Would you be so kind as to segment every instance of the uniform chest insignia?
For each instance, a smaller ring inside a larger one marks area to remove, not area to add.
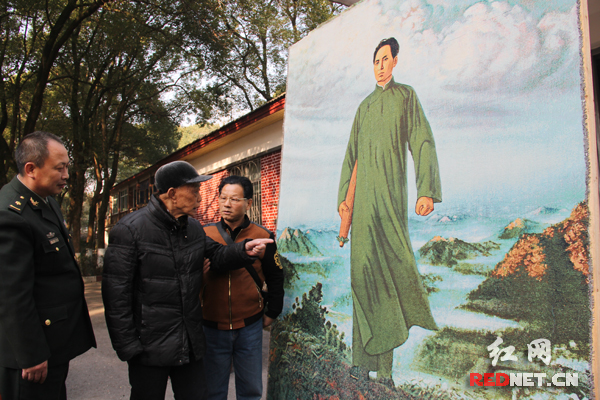
[[[50,244],[54,244],[58,242],[59,240],[59,238],[54,238],[50,240]]]
[[[36,201],[32,198],[30,198],[30,201],[33,206],[37,207],[39,205],[39,201]]]
[[[279,255],[278,251],[276,251],[274,257],[275,264],[281,269],[283,269],[282,264],[281,264]]]
[[[54,232],[50,232],[46,234],[47,238],[50,239],[54,237],[55,237],[56,234]]]

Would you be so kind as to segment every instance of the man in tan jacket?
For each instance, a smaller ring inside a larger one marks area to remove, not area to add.
[[[279,260],[275,243],[268,244],[264,256],[240,268],[226,272],[206,271],[204,277],[205,285],[202,292],[204,327],[207,344],[205,359],[206,378],[209,383],[208,399],[227,399],[230,369],[233,360],[236,382],[237,399],[260,399],[262,395],[262,328],[269,326],[281,312],[283,304],[283,271]],[[250,221],[245,212],[252,205],[253,187],[249,179],[241,176],[231,176],[224,179],[219,186],[219,207],[222,221],[204,227],[206,235],[219,243],[229,245],[251,238],[274,238],[274,234],[265,228]]]

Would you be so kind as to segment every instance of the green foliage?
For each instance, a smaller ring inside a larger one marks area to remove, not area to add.
[[[285,92],[287,53],[287,48],[305,36],[308,32],[338,13],[343,6],[324,0],[221,0],[215,8],[217,28],[211,53],[198,54],[199,65],[204,69],[205,78],[202,84],[190,89],[190,97],[194,99],[199,122],[214,121],[222,117],[230,119],[248,109],[252,110]]]
[[[484,264],[463,262],[458,262],[453,268],[453,270],[464,275],[481,275],[486,276],[490,273],[492,268]]]
[[[178,129],[179,133],[181,136],[177,147],[178,149],[183,147],[207,135],[220,127],[217,125],[209,125],[205,126],[195,125],[190,125],[192,126],[180,127]]]
[[[270,371],[271,381],[277,383],[269,386],[268,398],[288,398],[294,393],[303,398],[312,399],[312,393],[316,392],[327,393],[329,389],[327,377],[330,371],[334,369],[341,363],[347,364],[349,356],[347,347],[344,342],[344,334],[339,332],[336,325],[326,321],[327,308],[321,305],[322,297],[322,283],[317,283],[308,293],[304,293],[301,301],[297,298],[292,307],[294,311],[281,319],[273,328]],[[289,369],[294,371],[293,375],[289,374]]]
[[[326,307],[321,306],[322,296],[322,283],[318,283],[307,293],[304,292],[301,303],[297,298],[296,301],[291,307],[296,311],[289,315],[289,320],[292,326],[296,327],[310,335],[319,337],[325,335],[325,315],[327,312]]]
[[[469,371],[478,372],[474,370],[474,366],[478,366],[481,360],[488,360],[487,346],[494,342],[496,336],[489,332],[484,333],[482,332],[449,327],[445,327],[433,336],[425,339],[419,347],[418,354],[413,365],[420,370],[458,380],[463,380]]]
[[[435,282],[438,282],[443,281],[443,278],[439,275],[431,273],[429,274],[420,274],[421,279],[423,286],[428,294],[433,293],[439,291],[437,287]]]
[[[440,238],[440,240],[431,240],[419,249],[419,257],[433,265],[444,265],[450,267],[457,265],[460,260],[472,259],[481,256],[490,256],[492,252],[499,249],[500,245],[492,241],[488,241],[481,243],[470,243],[459,239],[453,238],[448,239]]]
[[[8,0],[0,3],[0,80],[0,186],[6,183],[9,177],[16,173],[16,165],[13,158],[13,152],[16,145],[24,135],[35,130],[37,121],[43,107],[48,104],[55,105],[43,97],[55,62],[68,40],[83,22],[97,11],[106,0],[84,1],[80,0],[47,2],[24,0]],[[65,101],[60,106],[66,105]]]
[[[298,281],[300,276],[300,271],[305,274],[315,274],[325,278],[327,276],[326,267],[321,264],[317,262],[313,262],[297,264],[292,262],[284,256],[280,254],[280,261],[281,261],[284,273],[284,289],[291,289],[294,287],[294,283]]]
[[[280,254],[280,262],[281,262],[284,274],[284,288],[289,289],[293,288],[294,283],[299,279],[299,273],[294,263],[290,262],[287,258]]]
[[[155,121],[149,121],[136,126],[127,123],[123,125],[124,139],[121,147],[119,165],[116,180],[117,182],[125,179],[141,171],[177,149],[179,139],[181,134],[177,127],[172,120],[166,119]]]
[[[301,300],[297,298],[293,306],[294,311],[274,324],[271,335],[271,349],[269,355],[269,381],[267,398],[273,400],[300,399],[304,400],[323,399],[367,399],[371,400],[390,399],[408,400],[417,399],[462,399],[451,390],[443,390],[437,386],[430,387],[419,382],[409,382],[396,387],[390,386],[391,381],[375,380],[369,379],[365,371],[359,376],[351,372],[350,352],[344,342],[344,335],[338,331],[335,325],[326,320],[327,308],[320,305],[322,298],[322,285],[318,282],[308,293],[304,293]]]
[[[108,201],[108,193],[116,181],[119,168],[122,164],[127,172],[137,172],[176,150],[180,136],[176,128],[182,114],[187,111],[185,102],[164,100],[163,93],[184,88],[179,83],[192,72],[188,51],[207,52],[217,25],[212,10],[216,8],[211,0],[195,2],[171,1],[106,0],[37,2],[18,0],[10,0],[0,6],[0,39],[3,50],[0,55],[0,154],[0,186],[14,174],[12,151],[23,135],[35,129],[48,130],[61,136],[69,149],[72,160],[67,221],[74,234],[74,246],[78,248],[85,189],[96,184],[88,225],[95,226],[96,218],[104,220]]]

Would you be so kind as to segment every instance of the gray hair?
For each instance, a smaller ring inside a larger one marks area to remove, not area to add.
[[[15,160],[19,174],[24,175],[25,164],[32,162],[38,167],[43,167],[44,164],[49,155],[48,146],[48,142],[52,140],[64,146],[64,144],[60,138],[52,133],[41,131],[36,131],[25,136],[18,145],[15,151]]]

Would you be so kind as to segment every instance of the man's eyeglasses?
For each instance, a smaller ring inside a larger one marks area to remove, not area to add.
[[[245,200],[247,200],[247,198],[229,198],[224,196],[220,196],[218,199],[218,201],[222,203],[226,203],[229,199],[230,203],[236,205]]]

